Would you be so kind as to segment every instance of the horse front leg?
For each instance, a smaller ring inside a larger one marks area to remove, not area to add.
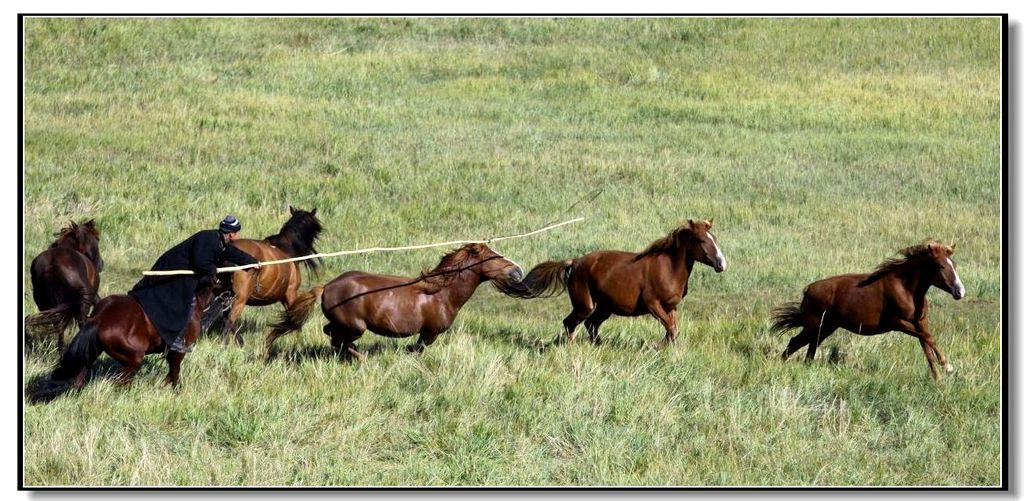
[[[905,320],[897,320],[895,330],[908,334],[918,339],[928,363],[933,380],[938,381],[940,377],[939,373],[936,367],[936,357],[937,349],[934,345],[934,341],[931,335],[927,330],[927,322],[922,326],[920,321],[916,322]],[[950,364],[947,372],[953,367]],[[946,361],[947,366],[949,361]]]
[[[184,357],[185,353],[176,352],[168,349],[166,357],[168,363],[169,369],[167,376],[163,380],[163,385],[168,385],[177,390],[179,384],[180,367]]]
[[[415,354],[421,354],[425,348],[433,343],[439,336],[441,332],[421,332],[417,342],[408,347],[408,352]]]
[[[222,342],[226,345],[230,344],[232,338],[240,347],[245,344],[237,330],[237,322],[246,305],[248,297],[248,292],[235,297],[230,311],[227,318],[222,335]]]
[[[656,345],[656,349],[662,349],[674,342],[678,334],[674,311],[670,312],[665,310],[662,306],[660,302],[655,302],[647,305],[649,312],[660,321],[665,330],[665,338]]]

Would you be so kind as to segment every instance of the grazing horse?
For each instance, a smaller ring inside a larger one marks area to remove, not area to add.
[[[164,352],[169,366],[169,371],[163,383],[178,387],[180,366],[185,353],[168,350],[155,324],[149,319],[141,305],[134,296],[117,294],[105,297],[96,304],[93,314],[83,323],[51,374],[30,384],[25,394],[31,402],[43,402],[51,400],[75,388],[80,388],[88,382],[90,369],[103,351],[123,365],[116,378],[121,384],[128,384],[141,366],[146,355]],[[201,327],[201,315],[212,295],[209,287],[202,287],[196,294],[196,307],[185,329],[185,342],[189,347],[197,340]]]
[[[99,251],[100,231],[92,219],[82,224],[72,223],[55,234],[57,238],[48,249],[39,255],[32,261],[30,270],[34,300],[40,312],[26,319],[27,327],[36,327],[51,331],[57,336],[58,350],[63,351],[64,332],[72,321],[84,322],[97,300],[101,272],[104,264]]]
[[[658,346],[663,347],[675,340],[677,333],[674,311],[687,293],[689,279],[695,262],[706,264],[720,273],[727,268],[726,259],[710,231],[713,220],[703,221],[688,220],[666,236],[653,242],[641,253],[614,251],[596,251],[574,259],[545,262],[533,268],[519,285],[500,289],[508,295],[525,299],[556,295],[568,289],[573,310],[563,321],[564,332],[569,342],[574,341],[576,327],[583,321],[593,343],[600,343],[599,329],[601,324],[612,315],[632,317],[650,314],[661,322],[666,332],[665,337]]]
[[[230,281],[235,296],[226,323],[222,340],[229,343],[232,333],[238,345],[243,345],[243,339],[237,331],[237,321],[246,305],[261,306],[281,302],[286,310],[291,310],[298,299],[315,300],[321,290],[311,290],[300,295],[298,291],[301,281],[301,275],[296,262],[263,267],[259,270],[243,270],[232,273]],[[288,206],[291,215],[278,234],[269,236],[262,240],[240,239],[234,241],[233,245],[262,262],[317,254],[314,244],[322,229],[321,223],[316,217],[317,208],[307,211]],[[317,258],[302,261],[310,271],[316,271],[319,264]]]
[[[522,279],[523,271],[519,265],[494,251],[484,244],[468,244],[445,255],[434,269],[414,279],[356,271],[346,272],[321,288],[323,293],[322,309],[329,322],[322,331],[330,337],[335,352],[362,359],[363,355],[356,349],[355,342],[367,330],[386,337],[407,337],[419,333],[419,340],[408,348],[412,352],[420,352],[451,326],[460,309],[470,298],[481,283],[491,279],[500,287],[508,287]],[[314,301],[310,300],[300,307],[285,313],[285,318],[297,311],[301,315],[282,319],[267,341],[267,357],[270,358],[272,344],[277,337],[292,330],[298,330],[308,317]]]
[[[806,361],[813,360],[818,346],[837,329],[841,328],[862,335],[873,335],[893,331],[900,331],[917,338],[923,350],[934,379],[938,381],[939,375],[935,363],[936,354],[947,373],[952,374],[955,369],[935,343],[928,326],[928,304],[926,293],[932,285],[949,293],[956,300],[962,299],[966,292],[950,256],[954,253],[955,246],[947,246],[932,240],[927,240],[921,244],[898,251],[904,257],[887,259],[870,274],[845,274],[813,282],[805,288],[802,302],[793,302],[780,305],[773,310],[773,330],[782,331],[800,328],[801,332],[792,338],[781,356],[784,360],[804,346],[808,346]]]

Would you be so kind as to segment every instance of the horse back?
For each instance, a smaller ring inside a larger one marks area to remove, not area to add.
[[[257,272],[256,276],[259,281],[258,288],[255,283],[248,287],[252,270],[243,270],[235,272],[232,276],[233,288],[237,294],[247,289],[251,291],[247,303],[257,305],[270,304],[281,300],[290,286],[297,288],[302,279],[295,262],[263,267]],[[239,239],[231,243],[244,252],[254,257],[260,262],[288,259],[290,257],[282,250],[262,240]]]
[[[869,274],[843,274],[812,282],[805,289],[802,308],[810,312],[821,322],[833,323],[853,332],[868,334],[878,333],[882,327],[882,315],[885,308],[885,293],[882,281],[861,286],[862,281],[867,278]],[[825,320],[820,320],[823,314]]]
[[[390,275],[381,275],[358,271],[349,271],[339,276],[324,286],[321,307],[328,320],[359,329],[367,328],[380,335],[401,337],[415,334],[422,326],[424,309],[430,301],[417,285],[417,279]]]
[[[646,268],[649,264],[644,259],[636,260],[637,253],[621,251],[597,251],[585,255],[575,260],[569,282],[570,293],[579,296],[585,287],[592,298],[618,315],[629,316],[641,315],[646,313],[640,298],[648,276]]]

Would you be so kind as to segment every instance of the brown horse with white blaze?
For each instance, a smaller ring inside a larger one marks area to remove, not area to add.
[[[280,302],[286,311],[291,310],[298,301],[316,300],[323,288],[315,287],[300,295],[298,291],[302,278],[297,262],[292,262],[262,267],[258,270],[249,269],[233,272],[231,276],[231,287],[235,296],[228,315],[223,335],[223,342],[228,343],[233,335],[236,344],[242,345],[243,341],[237,330],[237,322],[246,305],[263,306]],[[307,211],[289,206],[291,216],[278,234],[269,236],[262,240],[240,239],[234,241],[233,245],[262,262],[279,260],[316,254],[314,244],[323,227],[316,217],[317,208]],[[309,271],[316,271],[319,265],[318,258],[302,261]]]
[[[386,337],[407,337],[419,333],[419,340],[408,348],[413,352],[420,352],[451,326],[461,308],[483,282],[491,280],[500,287],[507,287],[523,278],[523,270],[519,265],[482,244],[477,243],[463,246],[445,255],[434,269],[415,278],[375,274],[359,271],[346,272],[323,287],[322,310],[329,323],[322,329],[330,338],[335,352],[362,359],[363,355],[356,349],[355,342],[367,330]],[[282,320],[297,330],[304,322],[312,305],[310,301],[301,317]]]
[[[927,240],[921,244],[900,250],[901,257],[886,260],[871,274],[848,274],[831,277],[812,283],[805,288],[803,301],[783,304],[773,310],[774,330],[802,329],[800,333],[793,337],[781,355],[784,360],[804,346],[808,346],[806,361],[813,360],[818,346],[837,329],[841,328],[862,335],[874,335],[892,331],[903,332],[918,339],[934,379],[938,381],[939,375],[936,365],[936,356],[947,373],[952,374],[955,369],[936,344],[928,326],[928,304],[926,293],[933,286],[947,292],[957,301],[967,294],[952,258],[955,248],[932,240]]]
[[[600,343],[599,329],[602,323],[613,315],[632,317],[650,314],[660,321],[665,330],[665,339],[658,344],[662,347],[674,341],[677,336],[675,309],[688,292],[688,281],[695,263],[700,262],[709,266],[719,273],[725,271],[728,262],[710,231],[714,219],[705,221],[689,220],[672,231],[666,236],[652,243],[641,253],[618,251],[598,251],[570,260],[545,262],[533,268],[519,285],[500,289],[508,295],[525,299],[555,295],[567,289],[573,309],[563,321],[564,332],[569,342],[575,341],[575,329],[583,322],[593,343]]]

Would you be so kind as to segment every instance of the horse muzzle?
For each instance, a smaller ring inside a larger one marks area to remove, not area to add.
[[[713,265],[714,270],[718,273],[724,272],[727,268],[727,262],[725,258],[723,258],[716,260]]]
[[[521,282],[525,278],[525,274],[521,267],[517,266],[509,273],[509,279],[515,282]]]
[[[966,294],[966,290],[962,283],[956,283],[953,287],[952,294],[951,294],[954,299],[958,301],[962,299]]]

